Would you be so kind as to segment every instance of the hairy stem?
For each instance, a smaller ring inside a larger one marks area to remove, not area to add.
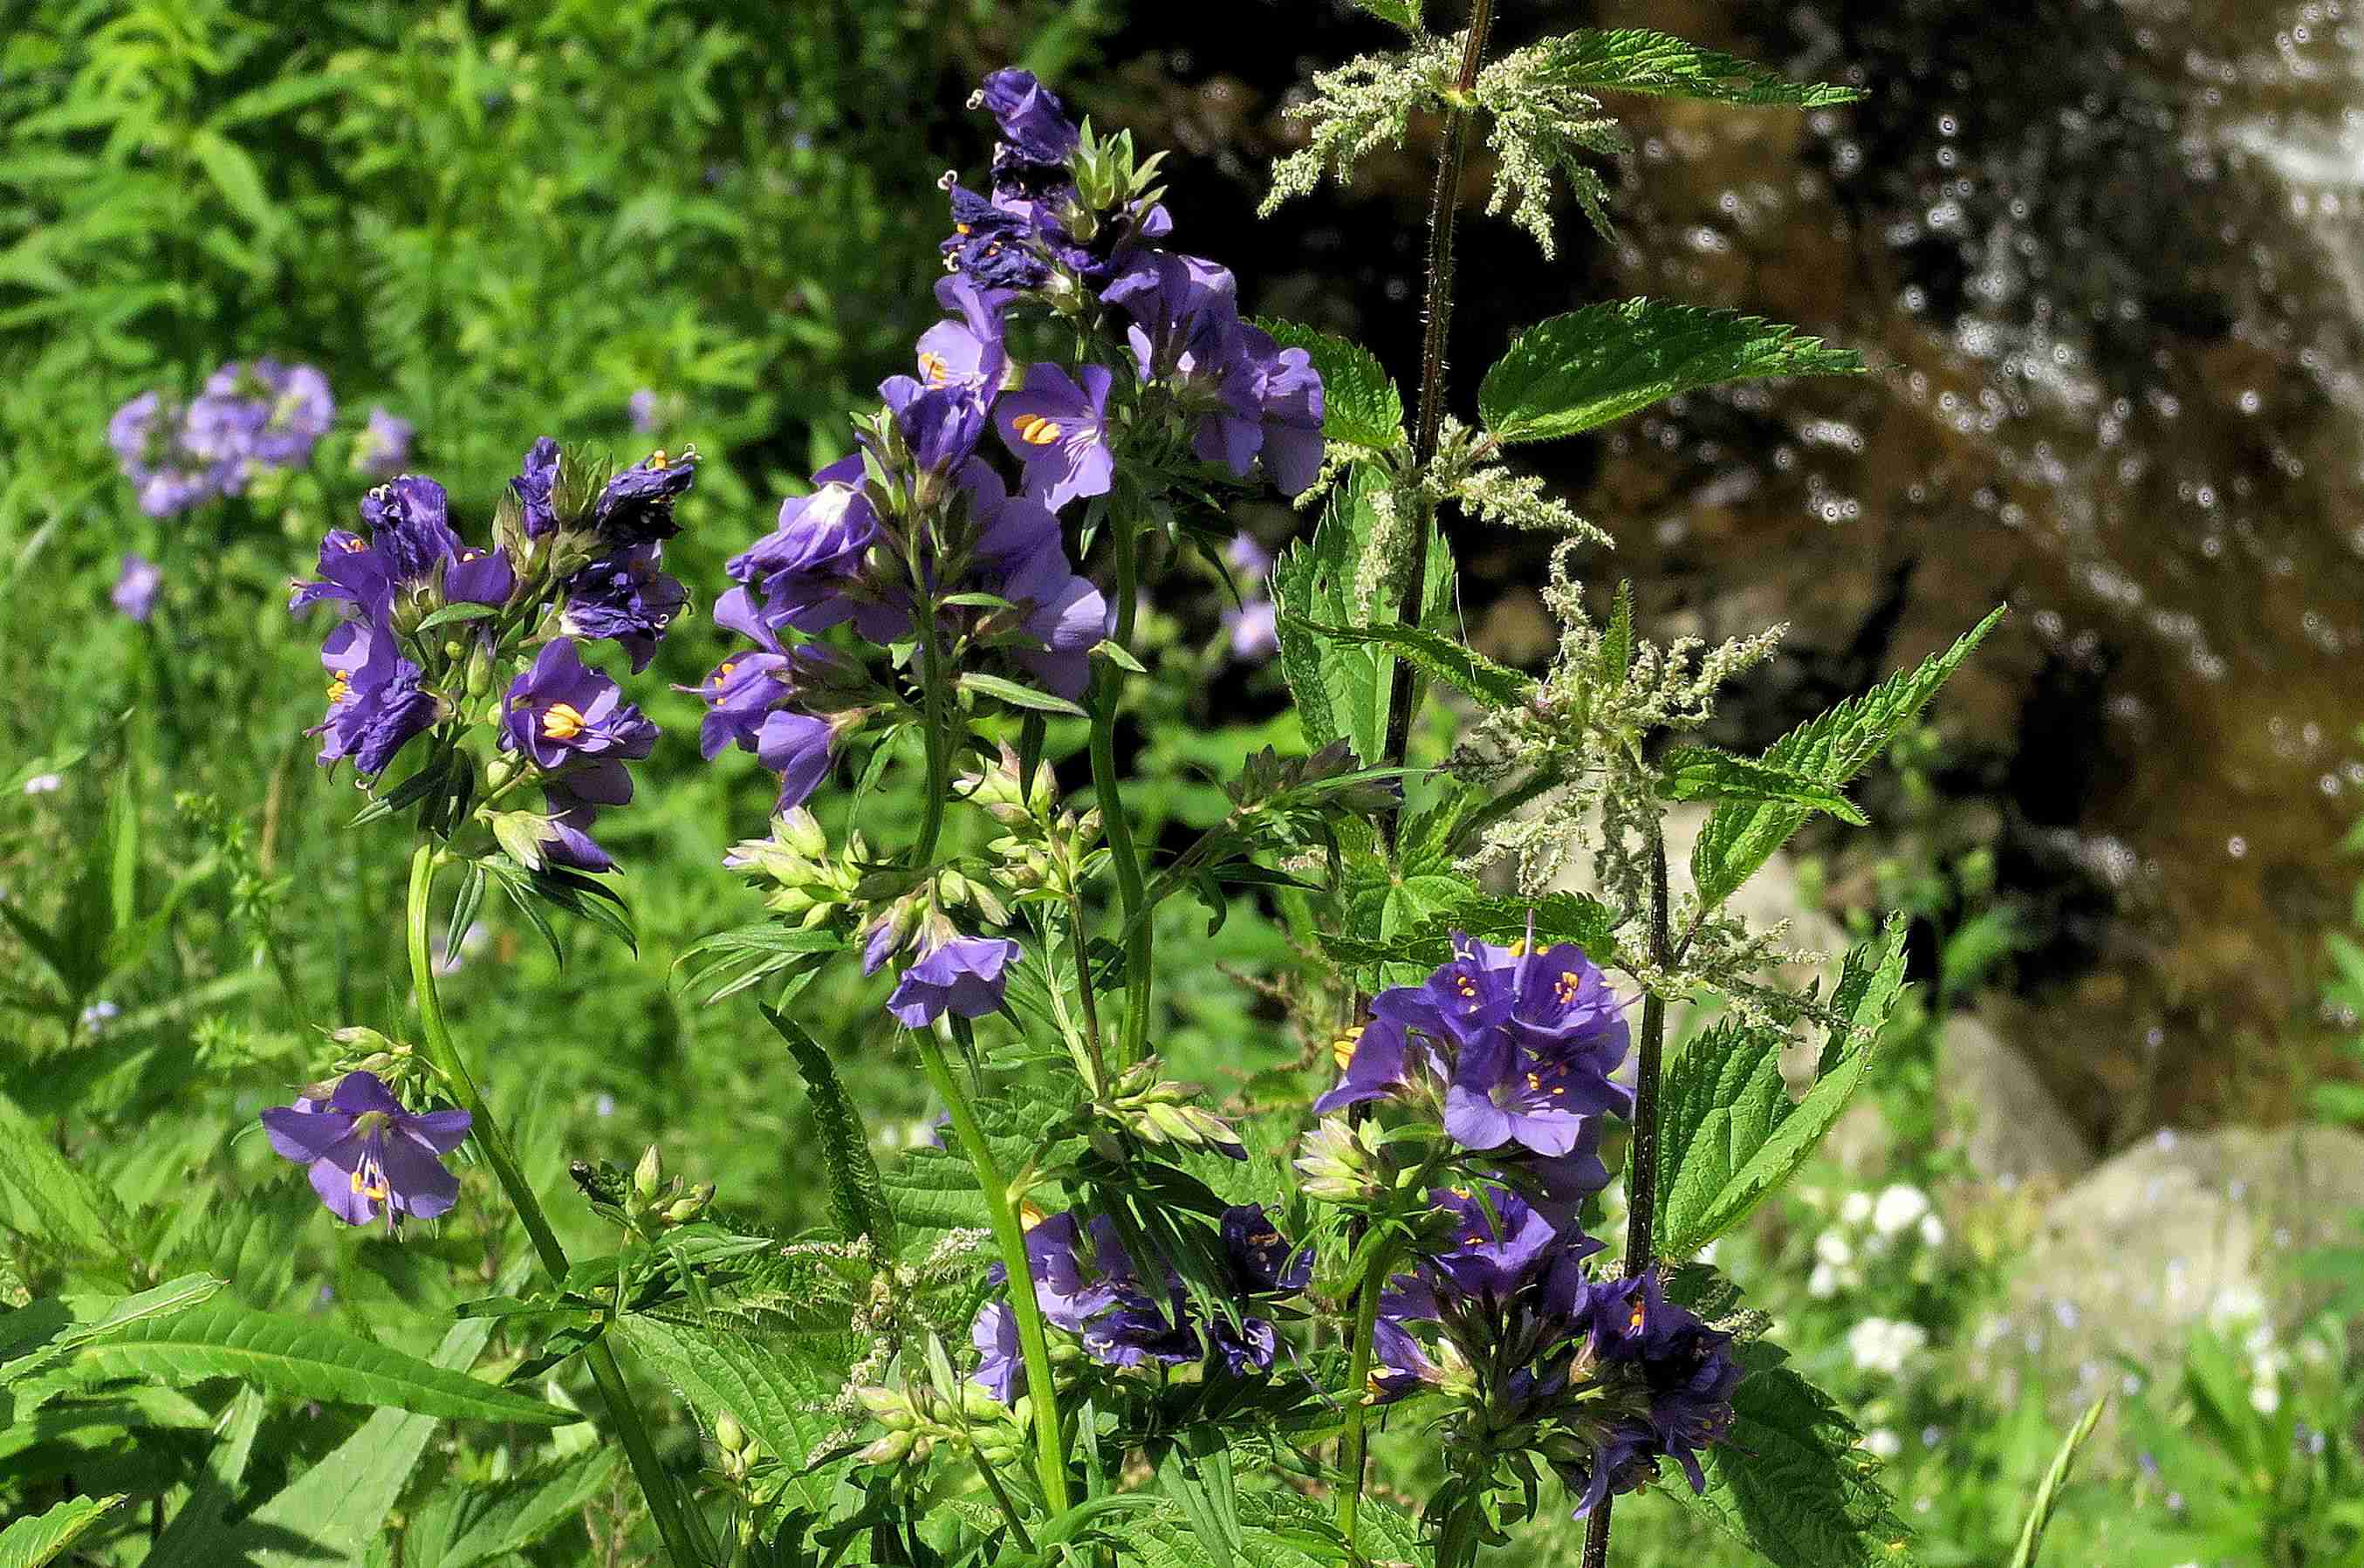
[[[1036,1434],[1037,1465],[1047,1509],[1055,1517],[1069,1507],[1065,1444],[1043,1322],[1028,1262],[1023,1230],[985,1134],[935,1033],[922,1029],[912,1035],[931,1085],[944,1104],[954,1131],[982,1188],[992,1230],[1007,1273],[1010,1302],[1016,1317]]]
[[[1122,672],[1110,662],[1102,661],[1094,682],[1090,745],[1091,773],[1126,923],[1126,986],[1128,1004],[1119,1062],[1129,1066],[1144,1053],[1148,1029],[1154,931],[1147,912],[1145,879],[1119,785],[1114,740]],[[1116,622],[1113,641],[1129,651],[1137,606],[1138,540],[1134,530],[1120,525],[1114,533]]]
[[[1455,266],[1455,232],[1457,202],[1472,117],[1465,102],[1475,89],[1493,17],[1493,0],[1474,0],[1456,83],[1456,101],[1449,104],[1431,203],[1422,350],[1413,450],[1414,461],[1423,468],[1437,455],[1446,388],[1447,350]],[[1409,660],[1399,658],[1393,668],[1386,740],[1377,766],[1398,766],[1404,762],[1419,686],[1418,672]],[[1398,619],[1416,627],[1422,616],[1431,518],[1416,507],[1407,520],[1413,532]]]
[[[1350,1551],[1355,1546],[1358,1508],[1365,1485],[1368,1388],[1379,1304],[1393,1261],[1394,1246],[1384,1241],[1376,1247],[1359,1285],[1346,1392],[1347,1403],[1340,1449],[1340,1465],[1345,1479],[1337,1504],[1336,1524]]]
[[[1656,986],[1645,995],[1636,1071],[1633,1134],[1626,1182],[1629,1205],[1629,1221],[1623,1271],[1628,1278],[1641,1273],[1653,1261],[1655,1215],[1658,1175],[1658,1097],[1661,1079],[1666,1004]],[[1648,960],[1660,984],[1675,959],[1668,916],[1668,876],[1662,824],[1654,814],[1646,827],[1651,874]],[[1607,1568],[1613,1496],[1605,1496],[1589,1519],[1581,1568]]]
[[[422,835],[412,857],[407,898],[407,947],[427,1059],[440,1072],[471,1117],[471,1131],[526,1229],[543,1270],[554,1284],[563,1284],[569,1262],[505,1131],[493,1115],[447,1028],[437,987],[429,929],[429,911],[437,851],[433,842]],[[584,1353],[674,1568],[693,1568],[701,1560],[692,1541],[673,1481],[664,1469],[611,1350],[604,1340],[595,1340]]]

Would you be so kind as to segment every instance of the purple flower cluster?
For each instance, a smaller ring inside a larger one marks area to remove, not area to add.
[[[348,1224],[362,1226],[383,1212],[390,1229],[403,1218],[433,1218],[451,1210],[458,1195],[458,1180],[440,1162],[464,1140],[472,1125],[469,1112],[457,1108],[410,1114],[374,1073],[354,1070],[340,1078],[324,1097],[299,1096],[291,1106],[264,1109],[260,1118],[275,1152],[307,1168],[312,1186],[330,1212]]]
[[[446,492],[433,479],[404,474],[368,492],[360,507],[368,534],[332,529],[321,545],[318,579],[295,584],[290,609],[334,600],[345,613],[326,640],[321,660],[331,675],[321,762],[351,759],[363,775],[380,774],[407,742],[484,696],[493,657],[509,651],[503,639],[543,623],[542,600],[555,601],[558,630],[506,691],[494,716],[508,769],[530,769],[547,803],[539,849],[549,863],[578,871],[608,871],[614,862],[588,835],[599,809],[629,804],[633,789],[625,763],[649,755],[658,732],[605,673],[585,663],[577,640],[614,639],[641,670],[686,597],[680,584],[661,571],[662,541],[675,532],[674,503],[695,482],[695,453],[670,460],[663,451],[616,473],[578,503],[560,482],[566,466],[555,441],[544,437],[526,455],[501,545],[466,546],[451,525]],[[473,605],[501,613],[458,619],[422,634],[421,624],[450,606]]]
[[[1239,318],[1233,274],[1211,261],[1159,247],[1173,227],[1164,207],[1142,199],[1104,213],[1087,206],[1070,168],[1082,139],[1057,98],[1023,70],[993,72],[971,104],[993,113],[1000,133],[989,196],[949,183],[954,233],[942,246],[951,269],[983,290],[1053,296],[1095,294],[1127,340],[1139,379],[1162,390],[1189,423],[1193,455],[1244,479],[1260,456],[1268,477],[1284,494],[1295,495],[1315,482],[1322,464],[1322,387],[1304,350],[1280,348],[1269,335]],[[1037,384],[1038,365],[1019,397],[996,409],[996,428],[1038,449],[1017,453],[1028,462],[1030,493],[1038,469],[1061,474],[1068,494],[1089,495],[1107,489],[1099,437],[1107,395],[1072,382]]]
[[[1381,1404],[1443,1385],[1464,1382],[1492,1426],[1522,1431],[1553,1462],[1584,1517],[1612,1493],[1628,1492],[1655,1477],[1660,1458],[1675,1458],[1696,1491],[1705,1488],[1698,1453],[1723,1437],[1733,1419],[1731,1396],[1744,1371],[1729,1351],[1731,1338],[1667,1299],[1656,1269],[1631,1278],[1593,1274],[1586,1262],[1601,1246],[1572,1224],[1557,1227],[1513,1190],[1484,1185],[1431,1195],[1453,1236],[1446,1250],[1423,1255],[1382,1299],[1370,1393]],[[1433,1358],[1419,1335],[1433,1330],[1441,1351]]]
[[[1199,1317],[1170,1270],[1153,1286],[1141,1273],[1104,1217],[1083,1222],[1072,1211],[1043,1219],[1027,1233],[1027,1258],[1038,1304],[1047,1323],[1076,1337],[1090,1359],[1111,1367],[1202,1365],[1235,1378],[1268,1373],[1277,1351],[1277,1334],[1270,1320],[1249,1315]],[[1311,1251],[1290,1247],[1259,1205],[1226,1208],[1219,1226],[1220,1252],[1228,1285],[1242,1307],[1303,1292],[1310,1275]],[[1005,1404],[1024,1388],[1015,1312],[1006,1300],[988,1303],[975,1318],[971,1338],[982,1359],[973,1379]],[[1006,1284],[1007,1273],[997,1264],[990,1277]]]
[[[200,395],[184,407],[152,390],[125,403],[109,419],[108,441],[147,515],[169,517],[217,495],[241,494],[251,478],[263,470],[305,467],[335,417],[335,404],[324,373],[308,364],[289,366],[267,357],[224,364],[208,377]],[[373,436],[384,436],[375,415],[371,426]],[[407,450],[408,426],[400,424]]]
[[[1277,651],[1277,609],[1268,592],[1267,580],[1273,565],[1273,558],[1250,533],[1238,533],[1225,551],[1225,561],[1234,573],[1247,582],[1239,606],[1224,611],[1222,618],[1232,657],[1242,662],[1262,663]]]
[[[1340,1083],[1314,1103],[1319,1113],[1380,1099],[1411,1100],[1437,1108],[1445,1133],[1466,1151],[1485,1155],[1530,1191],[1556,1224],[1569,1224],[1581,1199],[1605,1187],[1609,1176],[1598,1155],[1603,1115],[1632,1116],[1632,1092],[1610,1078],[1627,1055],[1630,1035],[1620,1004],[1598,967],[1570,943],[1534,951],[1489,944],[1454,933],[1454,957],[1420,984],[1388,989],[1372,1000],[1372,1020],[1355,1038]]]

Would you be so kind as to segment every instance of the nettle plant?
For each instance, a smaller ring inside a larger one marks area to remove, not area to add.
[[[830,1231],[774,1237],[661,1167],[574,1169],[583,1195],[618,1231],[611,1254],[570,1260],[442,1018],[431,935],[438,870],[456,872],[452,941],[496,885],[547,935],[553,905],[628,932],[591,818],[625,802],[655,729],[585,654],[611,640],[637,670],[686,598],[659,559],[695,461],[659,453],[621,471],[538,443],[482,549],[461,541],[433,482],[406,475],[370,494],[367,535],[332,532],[298,601],[336,600],[322,758],[351,761],[373,797],[362,817],[416,819],[407,931],[420,1041],[347,1030],[325,1077],[263,1123],[341,1219],[401,1227],[456,1202],[445,1155],[473,1149],[507,1193],[546,1278],[461,1309],[519,1346],[512,1386],[584,1359],[671,1562],[1467,1562],[1550,1509],[1585,1520],[1587,1563],[1607,1562],[1616,1498],[1655,1483],[1781,1565],[1902,1562],[1909,1536],[1846,1415],[1789,1366],[1735,1283],[1696,1259],[1803,1162],[1863,1079],[1902,983],[1901,920],[1852,951],[1826,995],[1767,979],[1790,953],[1726,909],[1732,894],[1816,813],[1860,822],[1844,789],[1924,707],[1988,627],[1749,759],[1689,742],[1722,686],[1769,655],[1777,630],[1712,647],[1647,639],[1626,590],[1588,606],[1573,558],[1608,541],[1508,461],[1519,444],[1576,435],[1680,392],[1745,377],[1852,373],[1855,357],[1742,315],[1629,300],[1536,324],[1482,378],[1475,427],[1445,415],[1456,198],[1474,135],[1495,155],[1493,202],[1549,248],[1555,188],[1602,224],[1607,187],[1586,160],[1622,146],[1597,95],[1625,91],[1802,108],[1850,99],[1651,32],[1579,32],[1489,59],[1489,0],[1455,38],[1429,35],[1415,4],[1366,0],[1409,41],[1320,77],[1276,202],[1438,119],[1423,353],[1412,416],[1368,352],[1286,323],[1243,319],[1227,270],[1176,249],[1154,158],[1081,124],[1024,72],[997,72],[976,98],[1000,133],[987,181],[951,178],[944,309],[858,436],[741,556],[713,613],[747,643],[703,681],[705,754],[747,750],[781,778],[777,816],[728,862],[765,892],[772,917],[698,943],[683,977],[712,1000],[757,992],[805,1083],[829,1175]],[[1176,849],[1130,813],[1119,744],[1137,604],[1165,573],[1223,569],[1230,502],[1277,489],[1320,517],[1271,570],[1279,651],[1308,751],[1245,758],[1221,819]],[[1180,894],[1283,920],[1302,962],[1269,983],[1271,1025],[1309,1049],[1226,1107],[1161,1062],[1160,910]],[[893,977],[870,1046],[915,1055],[944,1112],[939,1140],[884,1163],[828,1052],[797,1017],[816,975],[853,964]],[[1449,516],[1561,533],[1545,598],[1563,632],[1541,676],[1496,665],[1457,637],[1455,566],[1439,522]],[[513,1422],[565,1420],[564,1409],[410,1362],[362,1390],[276,1363],[289,1387]],[[678,1392],[709,1444],[701,1480],[670,1469],[614,1355],[618,1341]],[[1438,1471],[1416,1514],[1366,1490],[1368,1439],[1381,1421],[1417,1428]],[[178,1298],[73,1326],[66,1357],[140,1335],[254,1339],[256,1314],[156,1318]],[[1441,763],[1408,758],[1416,717],[1436,685],[1475,712]],[[1662,817],[1677,801],[1712,802],[1682,900],[1671,896]],[[1719,1004],[1721,1019],[1667,1062],[1669,1005]],[[1812,1084],[1793,1096],[1778,1063],[1796,1030],[1823,1038]],[[917,832],[884,842],[875,800],[916,789]],[[837,772],[855,780],[840,835],[805,804]],[[1061,799],[1057,764],[1081,750],[1090,804]],[[1554,885],[1578,854],[1591,856],[1599,896]],[[361,1355],[306,1329],[315,1362]]]

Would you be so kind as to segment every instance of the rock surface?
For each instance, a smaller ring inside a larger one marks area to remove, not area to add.
[[[2009,1190],[2025,1184],[2057,1187],[2071,1183],[2095,1166],[2095,1152],[2024,1054],[1974,1015],[1956,1014],[1946,1019],[1938,1041],[1936,1082],[1940,1123],[1979,1179]]]
[[[2364,1207],[2364,1137],[2338,1128],[2269,1129],[2230,1128],[2190,1135],[2166,1131],[2110,1159],[2050,1201],[2002,1314],[1980,1330],[1979,1358],[2006,1401],[2030,1378],[2063,1411],[2127,1375],[2121,1356],[2153,1377],[2173,1367],[2191,1328],[2204,1322],[2236,1334],[2261,1320],[2285,1329],[2306,1313],[2314,1299],[2291,1265],[2310,1249],[2354,1240],[2354,1215]]]

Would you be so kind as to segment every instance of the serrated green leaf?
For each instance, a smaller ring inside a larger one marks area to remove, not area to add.
[[[1747,377],[1856,373],[1863,369],[1859,356],[1798,334],[1795,329],[1729,310],[1667,305],[1639,298],[1619,303],[1602,303],[1546,320],[1521,333],[1480,383],[1479,413],[1487,429],[1504,444],[1571,436],[1609,423],[1661,400],[1701,387]]]
[[[1869,1066],[1881,1030],[1901,990],[1906,926],[1901,917],[1892,917],[1881,934],[1849,952],[1832,1006],[1846,1025],[1831,1031],[1814,1084],[1800,1101],[1790,1102],[1778,1064],[1784,1040],[1779,1030],[1726,1020],[1688,1046],[1667,1070],[1660,1091],[1659,1200],[1655,1229],[1660,1255],[1682,1261],[1733,1227],[1804,1161],[1841,1113]]]
[[[1415,34],[1422,30],[1420,0],[1352,0],[1358,8],[1373,16]]]
[[[1911,1530],[1896,1513],[1894,1501],[1879,1479],[1879,1462],[1858,1445],[1857,1429],[1828,1396],[1783,1364],[1781,1351],[1763,1341],[1737,1348],[1734,1353],[1747,1370],[1733,1392],[1733,1427],[1704,1456],[1708,1490],[1697,1498],[1679,1482],[1664,1487],[1779,1568],[1912,1568]]]
[[[387,1516],[439,1425],[437,1418],[383,1408],[373,1414],[349,1440],[310,1467],[236,1528],[225,1555],[206,1562],[238,1562],[245,1568],[344,1568],[362,1562],[367,1546],[383,1534]],[[456,1376],[474,1364],[496,1327],[492,1319],[454,1323],[429,1361],[432,1367]],[[511,1271],[511,1288],[523,1272]]]
[[[1531,677],[1497,663],[1459,641],[1428,629],[1396,623],[1361,627],[1324,624],[1285,614],[1281,618],[1284,627],[1294,619],[1300,630],[1347,644],[1378,644],[1409,660],[1430,678],[1444,681],[1490,708],[1519,706],[1536,684]]]
[[[402,1409],[423,1415],[542,1426],[563,1425],[581,1418],[574,1413],[430,1364],[409,1355],[310,1320],[257,1312],[217,1298],[180,1313],[124,1322],[74,1348],[64,1360],[75,1376],[95,1381],[127,1377],[178,1385],[227,1377],[301,1398]]]
[[[1761,759],[1767,764],[1837,787],[1846,784],[1884,750],[1896,732],[1921,711],[2006,611],[2000,606],[1949,648],[1795,729],[1767,751]],[[1766,801],[1719,805],[1701,831],[1691,853],[1693,878],[1701,912],[1712,911],[1753,874],[1807,820],[1808,808],[1783,802]]]
[[[251,1461],[265,1403],[264,1396],[251,1386],[240,1389],[216,1430],[216,1440],[206,1450],[204,1473],[193,1485],[189,1495],[143,1562],[140,1568],[208,1568],[228,1559],[225,1544],[231,1529],[227,1518],[238,1502]]]
[[[1684,801],[1711,799],[1790,804],[1827,813],[1853,826],[1864,826],[1867,820],[1839,789],[1807,775],[1761,761],[1744,759],[1703,745],[1673,748],[1661,762],[1660,794],[1667,798]]]
[[[1375,497],[1386,489],[1386,479],[1368,464],[1354,464],[1329,499],[1311,539],[1296,541],[1277,562],[1273,577],[1274,597],[1283,616],[1277,629],[1280,662],[1310,750],[1345,739],[1357,757],[1377,757],[1383,749],[1388,699],[1384,659],[1374,648],[1321,639],[1286,621],[1291,617],[1317,624],[1360,625],[1368,619],[1368,609],[1358,602],[1357,584],[1377,526]]]
[[[1404,414],[1400,395],[1375,355],[1353,341],[1284,320],[1259,317],[1254,323],[1282,347],[1304,350],[1321,381],[1323,399],[1323,434],[1326,439],[1379,450],[1392,449],[1402,440]]]
[[[786,1044],[806,1084],[831,1184],[831,1211],[842,1240],[852,1241],[866,1236],[891,1256],[896,1240],[892,1210],[886,1201],[861,1115],[838,1077],[829,1052],[800,1027],[768,1007],[758,1008]]]
[[[617,1449],[602,1446],[488,1484],[450,1482],[434,1493],[418,1511],[401,1540],[404,1568],[466,1568],[526,1550],[578,1515],[610,1478],[621,1455]]]
[[[842,1423],[828,1407],[843,1385],[854,1352],[853,1337],[800,1336],[790,1350],[719,1321],[686,1322],[652,1313],[631,1313],[618,1320],[617,1331],[651,1369],[669,1382],[710,1430],[715,1415],[726,1411],[791,1473],[802,1468]],[[833,1482],[808,1475],[789,1484],[812,1507],[824,1503]]]
[[[20,1518],[0,1532],[0,1568],[42,1568],[69,1550],[78,1539],[104,1522],[106,1516],[128,1500],[124,1494],[78,1497],[59,1503],[43,1514]]]
[[[1664,33],[1640,28],[1582,29],[1546,41],[1540,49],[1542,63],[1535,79],[1551,86],[1588,93],[1612,91],[1705,99],[1731,105],[1815,108],[1854,102],[1863,95],[1860,90],[1830,84],[1794,83],[1755,62],[1710,50]]]
[[[122,1207],[112,1193],[97,1185],[60,1153],[51,1139],[12,1100],[0,1094],[0,1198],[6,1199],[0,1217],[14,1215],[22,1228],[61,1250],[125,1262],[131,1257]]]

